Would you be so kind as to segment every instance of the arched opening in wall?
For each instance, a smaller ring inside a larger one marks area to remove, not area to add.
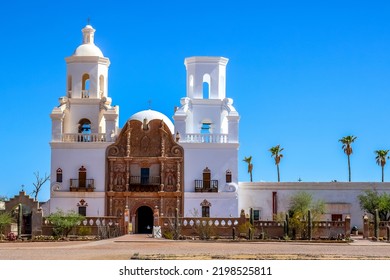
[[[81,97],[84,98],[89,98],[90,82],[90,78],[89,74],[85,73],[82,77],[82,92]]]
[[[144,234],[148,234],[152,233],[153,225],[153,211],[150,207],[146,206],[142,206],[137,209],[136,214],[136,233]]]
[[[70,75],[68,76],[67,85],[67,95],[70,99],[72,96],[72,76]]]
[[[202,83],[203,89],[202,87],[203,93],[202,98],[205,99],[209,99],[210,97],[210,83],[211,79],[209,74],[205,74],[203,77],[203,85]]]
[[[89,119],[84,118],[79,121],[78,133],[87,134],[91,134],[91,123]]]
[[[104,95],[104,87],[105,89],[104,80],[104,76],[102,75],[100,75],[99,80],[99,91],[100,97],[101,99]]]

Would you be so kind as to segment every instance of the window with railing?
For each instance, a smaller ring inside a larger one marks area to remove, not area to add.
[[[195,192],[218,192],[218,180],[211,180],[211,172],[209,168],[207,166],[203,171],[203,180],[195,180]]]
[[[87,170],[84,166],[80,166],[82,167],[79,170],[79,174],[78,179],[70,179],[70,191],[93,191],[95,188],[94,183],[94,179],[87,179]]]

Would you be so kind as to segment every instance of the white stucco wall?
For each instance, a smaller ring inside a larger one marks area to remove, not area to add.
[[[299,191],[304,191],[312,194],[314,200],[323,200],[326,204],[327,212],[324,216],[325,219],[331,219],[331,214],[343,214],[343,220],[347,214],[351,216],[351,225],[356,225],[361,229],[363,225],[362,219],[364,212],[360,208],[357,196],[361,194],[366,190],[377,190],[379,193],[386,192],[390,193],[390,183],[369,183],[361,182],[357,183],[331,182],[327,183],[323,182],[304,182],[268,183],[266,182],[244,183],[239,182],[239,209],[244,209],[247,214],[250,208],[260,209],[260,218],[263,220],[272,220],[272,193],[277,191],[277,201],[278,213],[283,212],[287,212],[289,208],[290,198]]]
[[[203,171],[207,166],[211,172],[211,180],[218,180],[219,187],[219,191],[222,192],[226,181],[226,171],[229,169],[232,173],[232,182],[237,182],[238,178],[237,160],[238,160],[238,144],[224,144],[202,143],[182,143],[183,148],[185,149],[184,166],[185,188],[186,192],[195,192],[195,185],[194,180],[203,180]]]
[[[104,96],[107,96],[108,76],[108,66],[109,62],[103,61],[102,65],[98,58],[94,58],[69,57],[67,60],[67,77],[72,76],[72,98],[81,98],[82,84],[82,78],[84,74],[89,74],[89,88],[90,98],[100,98],[99,92],[102,90],[105,92]],[[104,88],[100,89],[99,77],[102,75],[104,76]],[[67,86],[67,92],[68,90],[68,84]]]
[[[210,217],[214,218],[239,217],[238,204],[238,198],[236,192],[229,193],[185,193],[184,196],[185,201],[184,208],[184,217],[193,217],[196,211],[201,218],[202,213],[202,209],[201,204],[205,199],[211,204],[210,209]]]
[[[69,179],[78,179],[79,167],[84,166],[87,170],[87,179],[94,179],[95,187],[97,191],[104,191],[105,179],[105,157],[106,147],[111,143],[95,143],[85,142],[87,143],[78,142],[76,143],[52,143],[51,166],[51,176],[52,184],[56,179],[56,171],[58,168],[62,168],[63,180],[63,185],[64,189],[69,189]]]
[[[105,216],[105,192],[74,192],[56,191],[52,191],[51,194],[50,204],[49,208],[50,213],[56,212],[59,208],[65,212],[72,210],[78,212],[78,205],[82,199],[87,204],[86,209],[86,215],[94,217],[99,216]]]

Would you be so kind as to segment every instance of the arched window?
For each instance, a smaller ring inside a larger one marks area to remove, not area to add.
[[[209,83],[205,82],[203,82],[203,99],[208,99],[209,93]]]
[[[102,75],[100,75],[99,80],[99,91],[100,97],[101,99],[104,95],[104,91],[105,87],[104,82],[104,76]]]
[[[56,182],[62,182],[63,178],[62,177],[62,169],[60,168],[59,167],[56,171]]]
[[[70,75],[68,76],[67,87],[67,95],[70,99],[72,96],[72,76]]]
[[[230,170],[227,170],[226,173],[226,183],[231,183],[232,181],[232,174]]]
[[[80,120],[79,123],[78,133],[87,134],[91,134],[91,123],[89,119],[84,118]]]
[[[203,89],[202,87],[203,93],[203,99],[209,99],[210,97],[210,85],[211,79],[209,74],[205,74],[203,77]]]
[[[209,202],[205,199],[204,200],[200,205],[202,208],[202,217],[210,217],[210,211],[211,203]]]
[[[82,77],[82,90],[81,97],[84,98],[89,98],[90,81],[90,79],[89,74],[84,74]]]

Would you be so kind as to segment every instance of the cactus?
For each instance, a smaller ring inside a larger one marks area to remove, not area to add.
[[[286,214],[285,225],[285,236],[289,236],[289,216],[290,215]]]
[[[308,210],[308,240],[312,240],[312,221],[311,210]]]
[[[177,207],[175,210],[175,215],[174,232],[174,240],[178,240],[179,238],[179,211]]]
[[[21,203],[19,203],[18,208],[18,214],[17,227],[17,231],[18,233],[17,238],[19,239],[21,238],[21,234],[23,221],[23,208]]]

